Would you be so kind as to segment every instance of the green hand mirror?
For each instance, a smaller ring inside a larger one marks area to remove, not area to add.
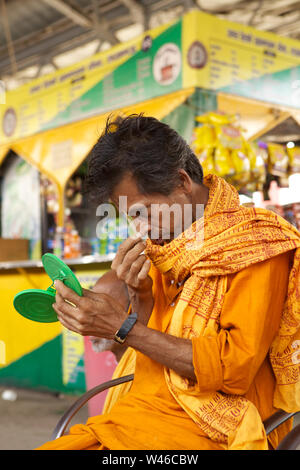
[[[56,313],[52,306],[55,301],[56,290],[53,286],[54,280],[60,280],[68,287],[76,292],[80,296],[82,296],[82,288],[77,278],[69,267],[61,260],[54,255],[47,252],[42,258],[42,262],[46,272],[53,281],[52,285],[47,290],[37,289],[30,289],[19,292],[14,298],[13,304],[18,313],[26,318],[36,322],[49,323],[56,322],[58,321]]]

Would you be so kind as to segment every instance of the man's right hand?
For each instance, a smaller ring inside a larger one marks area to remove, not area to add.
[[[115,271],[118,278],[126,283],[128,287],[138,292],[143,292],[152,288],[152,281],[148,274],[151,266],[151,262],[143,253],[145,249],[146,245],[145,241],[140,237],[128,237],[120,246],[112,263],[111,268]]]
[[[145,241],[140,237],[130,237],[123,242],[120,246],[112,263],[111,267],[115,272],[118,279],[124,281],[127,286],[132,307],[133,310],[141,314],[147,322],[153,308],[152,285],[152,280],[148,274],[151,266],[151,262],[143,253],[146,246]]]

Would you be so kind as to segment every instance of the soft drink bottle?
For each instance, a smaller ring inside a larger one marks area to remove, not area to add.
[[[64,234],[64,257],[67,258],[67,259],[72,257],[71,250],[71,235],[69,231],[67,229]]]
[[[48,232],[47,247],[47,252],[49,253],[53,253],[54,251],[54,237],[55,237],[54,233],[54,229],[55,228],[51,227]]]
[[[94,238],[93,238],[89,241],[91,242],[92,254],[95,255],[99,254],[100,250],[100,240],[96,237]]]
[[[105,255],[107,254],[108,236],[108,228],[107,221],[102,225],[101,232],[99,235],[100,247],[100,253],[101,255]]]
[[[62,257],[63,253],[64,253],[63,240],[63,227],[59,227],[59,225],[56,229],[54,241],[54,246],[53,253],[58,257]]]
[[[110,219],[108,222],[108,237],[107,252],[108,254],[116,252],[115,251],[115,245],[116,227],[115,221],[114,219]]]
[[[76,258],[80,257],[81,253],[80,241],[80,237],[77,230],[72,230],[71,235],[71,252],[72,258]]]

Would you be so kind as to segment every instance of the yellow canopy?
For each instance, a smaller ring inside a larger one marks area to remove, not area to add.
[[[245,137],[250,140],[254,140],[260,137],[294,114],[296,120],[297,112],[281,106],[275,106],[269,103],[260,102],[256,100],[251,99],[234,95],[227,94],[220,92],[217,97],[218,107],[219,111],[224,111],[231,114],[235,114],[239,115],[239,121],[244,130]]]
[[[86,157],[92,147],[100,136],[105,124],[107,117],[111,114],[119,114],[128,115],[134,113],[141,113],[161,119],[181,104],[194,92],[194,88],[189,88],[123,108],[81,121],[46,131],[10,144],[10,148],[27,161],[37,167],[41,173],[57,184],[60,201],[59,225],[63,225],[63,212],[64,214],[63,196],[65,185],[70,177]],[[1,155],[6,153],[9,147],[0,147],[0,162],[1,160]]]

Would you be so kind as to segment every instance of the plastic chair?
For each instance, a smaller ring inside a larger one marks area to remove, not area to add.
[[[64,414],[58,422],[52,434],[51,439],[53,440],[62,436],[65,432],[71,420],[78,411],[92,398],[98,394],[110,388],[133,380],[135,374],[132,374],[105,382],[89,390],[78,399],[74,403]],[[288,413],[282,410],[279,410],[263,422],[265,429],[267,435],[280,425],[292,417],[300,413],[300,412]],[[299,445],[300,447],[300,423],[290,431],[280,443],[276,449],[277,450],[296,450]]]

